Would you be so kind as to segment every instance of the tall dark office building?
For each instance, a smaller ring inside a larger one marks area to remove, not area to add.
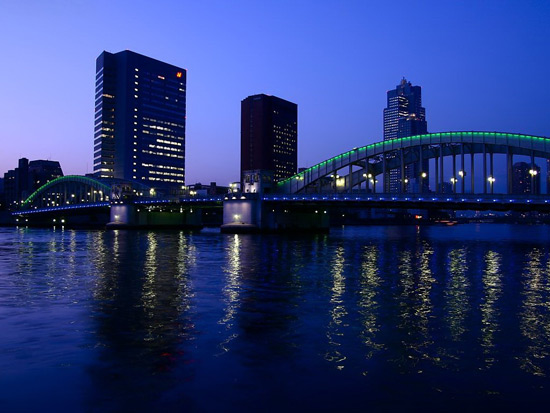
[[[276,97],[263,94],[259,94],[248,97],[241,102],[241,179],[243,179],[243,172],[249,170],[265,170],[272,171],[274,181],[286,179],[297,172],[297,104]]]
[[[384,110],[384,140],[399,138],[427,133],[427,123],[425,115],[425,109],[422,105],[421,96],[421,86],[414,86],[404,78],[394,90],[387,91],[387,106]],[[391,169],[389,175],[389,180],[385,184],[385,192],[400,192],[400,187],[401,173],[400,169]],[[405,168],[405,177],[409,183],[406,186],[418,185],[420,181],[419,177],[420,171],[419,165],[410,165]],[[422,170],[427,171],[429,162],[425,161]],[[427,189],[428,181],[427,179],[422,182],[424,189]]]
[[[512,194],[528,194],[539,195],[541,192],[541,178],[540,180],[541,171],[540,167],[535,164],[533,168],[530,163],[522,162],[515,162],[512,168]]]
[[[101,178],[116,178],[136,181],[154,187],[181,188],[185,180],[185,135],[186,113],[186,70],[130,51],[124,51],[114,54],[105,51],[96,59],[95,119],[94,136],[94,174]]]

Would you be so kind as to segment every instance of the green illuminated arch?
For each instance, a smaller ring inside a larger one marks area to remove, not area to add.
[[[457,132],[446,132],[418,135],[377,142],[348,151],[323,161],[291,177],[277,183],[277,192],[288,193],[298,192],[313,182],[329,175],[333,172],[350,165],[372,158],[401,149],[425,146],[436,146],[444,144],[468,144],[473,148],[484,144],[491,145],[493,153],[505,153],[509,151],[514,154],[521,155],[534,154],[534,156],[550,159],[550,139],[545,137],[520,134],[497,132],[469,131],[459,131]],[[470,149],[474,153],[482,153],[476,149]]]
[[[107,194],[109,194],[111,190],[111,187],[98,180],[94,178],[84,176],[72,175],[68,175],[61,177],[57,178],[43,185],[30,195],[21,205],[21,209],[24,209],[30,206],[33,201],[41,194],[46,192],[52,187],[69,183],[76,183],[86,185],[95,189],[100,190]]]

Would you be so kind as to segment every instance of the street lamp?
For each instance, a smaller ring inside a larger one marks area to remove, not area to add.
[[[493,194],[493,189],[494,183],[496,180],[493,176],[489,176],[487,179],[490,185],[490,193]]]
[[[530,169],[529,172],[530,175],[532,176],[536,176],[538,173],[538,171],[534,169]]]
[[[456,193],[456,186],[457,178],[453,177],[451,177],[450,180],[451,184],[452,182],[453,193]]]
[[[368,193],[369,191],[369,181],[372,182],[373,175],[371,174],[373,173],[364,173],[363,176],[365,178],[366,184],[366,189]]]
[[[370,180],[370,181],[373,185],[373,193],[376,193],[376,184],[378,181],[378,180],[373,178],[373,179]]]

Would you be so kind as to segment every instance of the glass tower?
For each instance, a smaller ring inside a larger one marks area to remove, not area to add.
[[[421,96],[421,86],[414,86],[404,78],[400,82],[396,89],[387,91],[387,106],[384,110],[384,140],[399,138],[427,133],[427,124],[425,114],[425,109],[422,105]],[[385,179],[385,192],[400,192],[401,184],[401,173],[400,168],[396,168],[389,171],[389,179]],[[420,182],[418,174],[420,170],[419,165],[412,165],[405,166],[405,191]],[[427,172],[428,168],[428,164],[426,160],[422,170]],[[427,186],[429,180],[423,179],[424,185]]]
[[[185,181],[185,134],[186,112],[186,70],[130,51],[124,51],[114,54],[104,51],[96,60],[95,116],[94,135],[94,174],[101,178],[115,178],[138,182],[152,187],[181,188]]]

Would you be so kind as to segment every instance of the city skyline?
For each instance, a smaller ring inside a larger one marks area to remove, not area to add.
[[[188,69],[186,183],[217,181],[220,185],[239,178],[240,102],[244,96],[262,93],[282,96],[300,105],[298,167],[307,167],[354,147],[382,140],[381,114],[386,92],[404,76],[425,89],[424,106],[430,110],[430,131],[467,130],[491,130],[549,136],[548,104],[537,90],[546,80],[544,69],[550,59],[545,43],[550,31],[545,22],[550,14],[550,6],[538,3],[498,2],[447,4],[432,2],[408,10],[407,3],[374,6],[353,2],[342,5],[334,2],[261,4],[240,1],[236,7],[216,3],[214,7],[189,4],[166,4],[153,10],[144,3],[114,4],[102,23],[111,30],[97,31],[96,22],[107,2],[90,4],[54,2],[50,5],[22,3],[4,3],[1,24],[7,62],[0,70],[3,94],[0,106],[4,114],[3,149],[0,158],[2,172],[14,168],[21,157],[59,160],[66,174],[84,174],[93,170],[93,116],[94,60],[101,51],[132,50]],[[410,46],[397,42],[397,35],[386,30],[391,21],[380,18],[405,11],[414,24],[409,31]],[[290,28],[281,32],[276,23],[284,24]],[[141,28],[146,22],[152,22],[145,31]],[[27,122],[31,112],[34,122]]]

